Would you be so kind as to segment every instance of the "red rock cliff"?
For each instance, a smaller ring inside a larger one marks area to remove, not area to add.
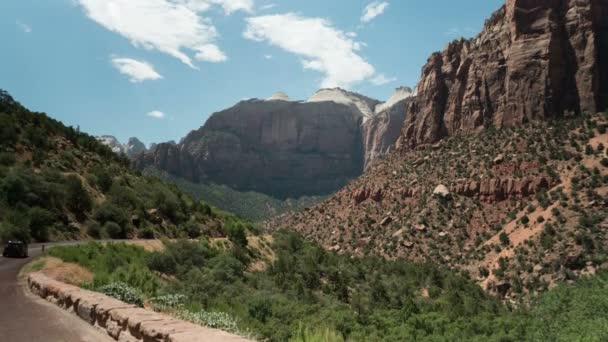
[[[493,125],[497,127],[517,125],[529,120],[559,117],[567,113],[592,112],[604,110],[608,105],[608,0],[507,0],[505,5],[487,21],[483,30],[477,37],[469,40],[462,39],[450,43],[443,52],[434,53],[423,68],[418,88],[419,95],[410,105],[398,146],[411,147],[422,144],[435,142],[444,137],[462,132],[471,132]]]

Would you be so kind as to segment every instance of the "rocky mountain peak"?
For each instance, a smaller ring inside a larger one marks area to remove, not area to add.
[[[309,103],[322,102],[332,102],[346,105],[357,108],[364,120],[365,121],[374,116],[375,108],[380,102],[380,101],[370,98],[360,94],[348,91],[338,87],[332,88],[321,89],[306,101]]]
[[[103,144],[111,148],[112,151],[117,154],[126,154],[129,158],[137,154],[147,151],[145,144],[135,137],[130,137],[127,144],[122,144],[115,136],[109,135],[103,135],[96,138]]]
[[[124,148],[122,144],[119,142],[117,138],[111,135],[104,135],[97,137],[97,140],[101,142],[103,144],[107,146],[115,153],[120,154],[124,152]]]
[[[146,151],[147,150],[145,144],[135,137],[130,137],[132,138],[129,138],[128,142],[125,146],[125,153],[129,156],[135,155]]]
[[[275,93],[270,97],[268,99],[267,97],[266,101],[291,101],[290,97],[284,92],[280,91]]]
[[[414,96],[414,91],[409,87],[403,86],[395,89],[394,93],[389,98],[386,102],[379,104],[375,107],[375,114],[378,114],[388,109],[393,106],[399,102],[411,97]]]

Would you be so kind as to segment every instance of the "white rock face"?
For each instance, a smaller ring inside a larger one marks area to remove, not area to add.
[[[120,143],[116,137],[108,135],[104,135],[104,136],[97,137],[97,140],[101,142],[103,144],[109,147],[115,153],[119,154],[124,152],[124,146]]]
[[[279,91],[267,99],[265,100],[270,101],[290,101],[290,99],[288,95],[286,93],[282,92]]]
[[[109,135],[104,135],[96,138],[97,140],[103,144],[109,147],[114,153],[119,154],[123,153],[130,157],[135,154],[146,151],[147,150],[145,146],[139,139],[132,137],[127,144],[122,144],[116,137]]]
[[[340,88],[333,88],[329,89],[322,89],[318,91],[306,101],[309,103],[320,102],[333,102],[348,105],[357,108],[363,118],[364,122],[373,117],[375,113],[375,108],[380,102],[362,95],[347,91]]]
[[[375,109],[375,114],[378,114],[390,108],[396,104],[415,95],[414,92],[411,88],[407,87],[398,87],[395,91],[391,97],[385,102],[376,106]]]
[[[407,105],[413,98],[413,93],[410,87],[399,87],[386,102],[376,105],[374,116],[370,119],[363,123],[362,128],[363,140],[365,156],[364,157],[366,169],[376,160],[392,151],[397,140],[401,134],[401,130],[407,114]]]

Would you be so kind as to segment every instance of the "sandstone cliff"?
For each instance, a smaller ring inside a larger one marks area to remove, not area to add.
[[[548,0],[544,1],[522,0],[507,0],[505,5],[486,22],[484,29],[477,37],[469,40],[462,39],[450,43],[444,51],[433,54],[423,68],[416,100],[409,105],[408,114],[398,146],[413,147],[420,144],[433,143],[444,137],[462,132],[472,132],[491,126],[500,127],[518,125],[530,120],[561,117],[569,113],[594,112],[605,109],[608,105],[608,0]]]
[[[353,178],[359,176],[371,161],[391,150],[397,139],[405,116],[406,104],[411,95],[411,88],[401,88],[385,103],[354,93],[336,88],[320,90],[305,102],[291,101],[287,95],[280,92],[265,100],[254,99],[241,102],[229,109],[213,114],[203,127],[190,133],[178,144],[159,144],[146,153],[133,158],[133,165],[139,169],[156,168],[193,182],[212,182],[227,185],[239,190],[260,192],[279,197],[295,197],[327,194],[337,190]]]
[[[408,105],[412,100],[413,92],[410,88],[402,87],[397,89],[388,101],[384,103],[376,105],[374,115],[364,122],[362,126],[365,170],[376,160],[392,151],[396,142],[400,135],[402,126],[406,116],[406,109]]]

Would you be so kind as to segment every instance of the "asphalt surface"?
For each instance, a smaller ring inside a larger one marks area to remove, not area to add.
[[[21,268],[34,257],[41,254],[41,244],[31,244],[29,248],[29,258],[23,259],[17,259],[0,257],[0,341],[7,342],[35,342],[39,341],[60,342],[79,342],[114,341],[109,336],[94,328],[76,316],[33,295],[26,291],[25,287],[18,278]],[[79,244],[75,243],[53,243],[45,244],[46,248],[57,245]]]

